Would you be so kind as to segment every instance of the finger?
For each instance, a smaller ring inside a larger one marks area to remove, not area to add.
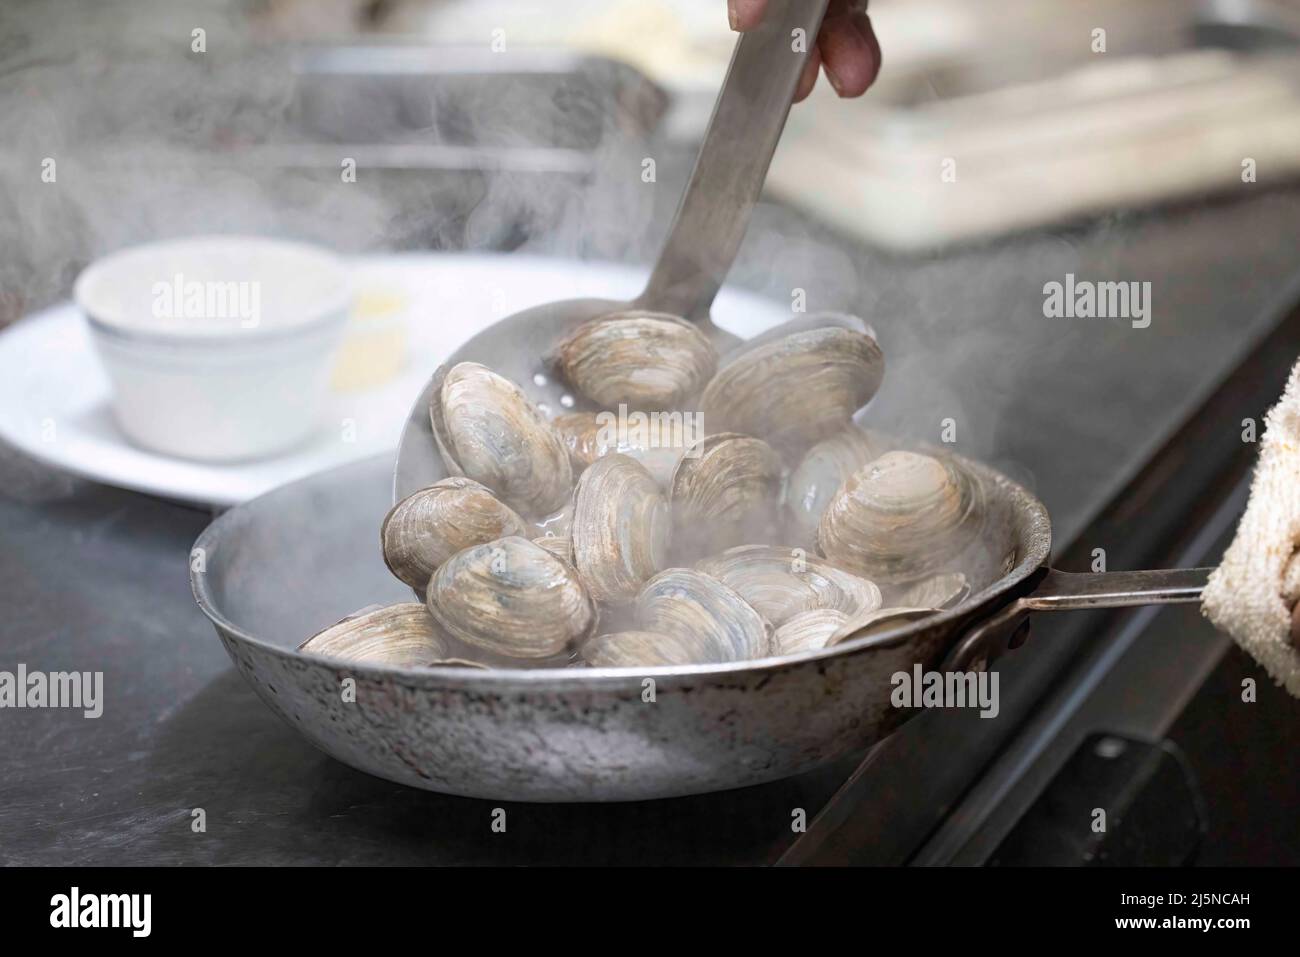
[[[757,27],[762,20],[766,10],[768,0],[728,0],[728,13],[731,29],[743,32]]]
[[[868,88],[873,84],[878,76],[883,64],[883,58],[881,48],[870,18],[866,12],[855,13],[853,20],[854,26],[867,44],[870,51],[871,60],[868,83]]]
[[[794,102],[797,103],[805,99],[812,91],[816,83],[821,64],[821,57],[818,49],[815,45],[809,55],[800,77],[794,97]]]
[[[829,81],[841,97],[855,97],[861,95],[873,81],[879,68],[880,59],[879,48],[865,13],[853,13],[845,8],[829,13],[818,37],[818,45]]]

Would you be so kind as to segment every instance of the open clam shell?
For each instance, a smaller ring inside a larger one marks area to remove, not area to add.
[[[675,539],[681,547],[676,551],[689,558],[745,542],[769,541],[776,536],[783,475],[782,460],[769,445],[760,439],[734,433],[708,435],[687,449],[673,472],[670,494]]]
[[[631,409],[673,409],[698,392],[717,369],[717,354],[710,340],[693,324],[672,315],[634,310],[602,316],[580,325],[558,344],[550,358],[562,377],[585,397],[603,408],[616,409],[621,404]]]
[[[350,661],[396,667],[427,667],[445,665],[485,667],[479,663],[451,657],[448,642],[423,604],[411,602],[364,610],[346,618],[307,639],[297,648],[301,652]]]
[[[816,323],[810,320],[781,327],[740,346],[725,358],[721,367],[705,388],[700,401],[701,418],[709,431],[733,431],[762,437],[786,456],[796,457],[816,443],[847,427],[855,412],[864,406],[875,394],[884,375],[884,358],[874,337],[848,324]]]
[[[574,508],[571,532],[574,563],[590,594],[599,601],[622,602],[632,600],[643,583],[665,565],[671,526],[667,501],[650,473],[631,458],[612,453],[596,461],[580,477],[574,496]]]
[[[516,384],[477,363],[464,362],[437,371],[429,411],[432,429],[448,471],[481,482],[522,515],[530,517],[550,513],[565,504],[572,490],[573,474],[569,451],[558,430],[549,422]]]
[[[670,635],[682,642],[698,642],[698,663],[738,661],[768,656],[775,651],[770,624],[735,591],[717,580],[691,569],[675,568],[659,573],[645,585],[637,596],[634,613],[638,630]]]
[[[881,605],[881,590],[872,582],[833,566],[797,548],[761,545],[746,545],[733,548],[696,563],[696,570],[715,578],[737,591],[754,609],[775,626],[780,626],[795,615],[817,609],[830,609],[849,616],[876,609]]]
[[[424,590],[434,570],[449,557],[464,548],[508,536],[527,535],[530,527],[513,509],[498,500],[488,488],[468,478],[458,476],[444,479],[405,498],[389,511],[381,527],[381,550],[386,564],[396,577],[417,590]]]
[[[463,550],[444,562],[432,576],[427,591],[428,610],[442,627],[461,641],[492,653],[516,659],[546,659],[562,654],[590,635],[596,626],[596,608],[574,569],[554,554],[523,538],[509,537]]]
[[[850,476],[828,505],[819,524],[818,541],[823,555],[833,563],[878,583],[905,584],[936,574],[948,566],[977,537],[984,521],[984,496],[978,481],[954,460],[896,450],[882,456]]]

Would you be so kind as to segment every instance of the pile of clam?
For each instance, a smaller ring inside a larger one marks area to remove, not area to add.
[[[547,361],[581,399],[584,410],[549,416],[515,383],[476,363],[438,369],[428,414],[449,477],[414,493],[393,507],[381,527],[382,554],[391,572],[425,600],[356,614],[306,641],[303,651],[408,667],[454,664],[484,667],[561,666],[634,667],[731,662],[820,649],[929,615],[963,599],[970,589],[955,560],[980,534],[984,513],[981,484],[954,460],[907,450],[852,421],[881,384],[884,361],[875,339],[856,324],[831,318],[788,324],[738,347],[722,361],[697,326],[670,316],[640,312],[609,315],[581,325],[557,346]],[[628,410],[644,413],[638,422],[695,423],[695,429],[627,430]]]

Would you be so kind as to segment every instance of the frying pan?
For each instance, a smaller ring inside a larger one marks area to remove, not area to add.
[[[268,705],[319,747],[354,767],[405,784],[452,794],[507,800],[546,801],[636,800],[693,794],[761,783],[802,772],[882,738],[914,712],[891,706],[892,676],[921,664],[925,669],[978,670],[1023,639],[1031,612],[1197,600],[1209,570],[1071,575],[1047,568],[1052,535],[1047,511],[1032,494],[984,464],[958,459],[985,485],[987,513],[980,548],[963,565],[975,592],[957,606],[925,619],[801,655],[705,666],[616,669],[477,670],[458,668],[407,670],[331,660],[295,652],[302,639],[364,605],[411,597],[378,563],[377,532],[390,501],[373,461],[304,479],[234,509],[213,522],[196,543],[192,588],[239,670]],[[815,37],[827,0],[773,0],[765,27],[741,38],[692,178],[650,283],[638,302],[695,320],[722,346],[727,336],[708,322],[708,309],[731,263],[784,121],[802,61],[775,54],[796,27]],[[559,386],[534,370],[559,328],[625,304],[581,300],[530,309],[473,338],[451,361],[481,361],[523,385],[537,401],[559,401]],[[398,499],[446,476],[427,418],[431,381],[408,420],[391,489]]]
[[[366,604],[410,600],[410,592],[387,572],[379,555],[377,528],[390,503],[390,461],[372,459],[286,485],[221,515],[195,541],[193,592],[241,674],[271,708],[318,747],[353,767],[411,786],[459,795],[520,801],[611,801],[671,797],[757,784],[802,772],[879,740],[916,712],[891,706],[891,675],[914,668],[977,670],[1023,638],[1027,616],[1037,612],[1196,600],[1209,570],[1068,574],[1046,567],[1051,540],[1048,512],[1031,493],[982,463],[959,459],[987,484],[986,559],[969,570],[977,591],[961,604],[929,618],[823,650],[787,657],[706,666],[609,669],[476,670],[459,668],[395,669],[313,657],[293,650],[308,635]]]

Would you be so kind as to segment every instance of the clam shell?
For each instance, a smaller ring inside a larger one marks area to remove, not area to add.
[[[510,658],[538,659],[556,656],[590,635],[596,624],[596,609],[573,568],[550,552],[521,537],[509,537],[463,550],[444,562],[432,576],[427,591],[429,611],[444,629],[467,644]]]
[[[800,544],[815,545],[819,523],[827,505],[845,481],[855,472],[892,448],[894,443],[882,434],[850,425],[809,449],[791,474],[786,489],[787,522],[792,540]]]
[[[671,315],[641,311],[627,311],[596,318],[580,325],[557,346],[550,358],[561,374],[582,395],[603,408],[616,409],[621,403],[632,409],[671,409],[697,393],[717,369],[717,354],[709,339],[693,324]]]
[[[885,632],[902,624],[920,620],[938,613],[939,609],[931,608],[888,607],[861,614],[848,619],[826,642],[825,647],[832,647],[847,641]]]
[[[978,480],[954,461],[906,451],[893,451],[882,456],[850,476],[828,505],[819,524],[818,541],[823,555],[833,563],[878,583],[905,584],[937,573],[952,563],[980,532],[984,515],[983,492]]]
[[[775,652],[770,624],[734,590],[713,578],[691,569],[675,568],[660,573],[646,583],[636,598],[635,618],[638,629],[672,636],[683,642],[699,641],[700,663],[739,661],[767,656]]]
[[[467,547],[508,536],[528,534],[528,525],[515,511],[497,499],[487,487],[466,477],[450,477],[412,494],[393,507],[384,519],[380,534],[382,555],[388,567],[397,578],[416,589],[424,590],[434,570],[450,556]]]
[[[299,645],[298,651],[333,658],[396,667],[428,667],[438,665],[483,666],[477,663],[449,657],[448,643],[423,604],[417,603],[403,603],[390,606],[364,610],[346,618],[314,635]]]
[[[704,657],[707,653],[707,643],[694,636],[675,635],[641,631],[621,631],[597,636],[584,644],[580,650],[581,660],[593,667],[640,667],[686,665],[709,663],[711,659]]]
[[[775,330],[732,352],[705,388],[700,401],[701,418],[709,431],[732,431],[759,436],[791,458],[848,426],[855,412],[868,402],[879,388],[885,364],[876,340],[865,332],[840,325],[812,326],[802,324],[791,331]]]
[[[817,608],[794,615],[775,631],[775,640],[780,654],[791,654],[820,649],[849,621],[849,616],[834,608]]]
[[[745,542],[772,540],[779,514],[783,467],[780,458],[768,444],[760,439],[734,433],[709,435],[688,448],[674,470],[670,492],[675,538],[682,546],[679,551],[689,558]]]
[[[569,452],[574,471],[579,473],[602,455],[613,450],[613,445],[603,441],[602,425],[598,418],[601,413],[590,411],[580,411],[562,414],[553,420],[553,424],[560,434]]]
[[[671,525],[667,502],[653,478],[642,466],[626,456],[612,453],[596,461],[581,476],[575,491],[572,532],[574,563],[590,594],[599,601],[622,602],[632,600],[643,583],[665,565]]]
[[[881,591],[875,584],[804,553],[802,549],[762,545],[745,545],[732,548],[695,564],[696,570],[715,578],[737,591],[752,607],[775,626],[780,626],[795,615],[817,609],[831,609],[848,616],[878,608],[881,603]]]
[[[572,463],[563,438],[516,384],[477,363],[464,362],[438,372],[430,408],[430,421],[447,469],[482,483],[522,515],[530,517],[547,514],[565,505],[573,484]]]

